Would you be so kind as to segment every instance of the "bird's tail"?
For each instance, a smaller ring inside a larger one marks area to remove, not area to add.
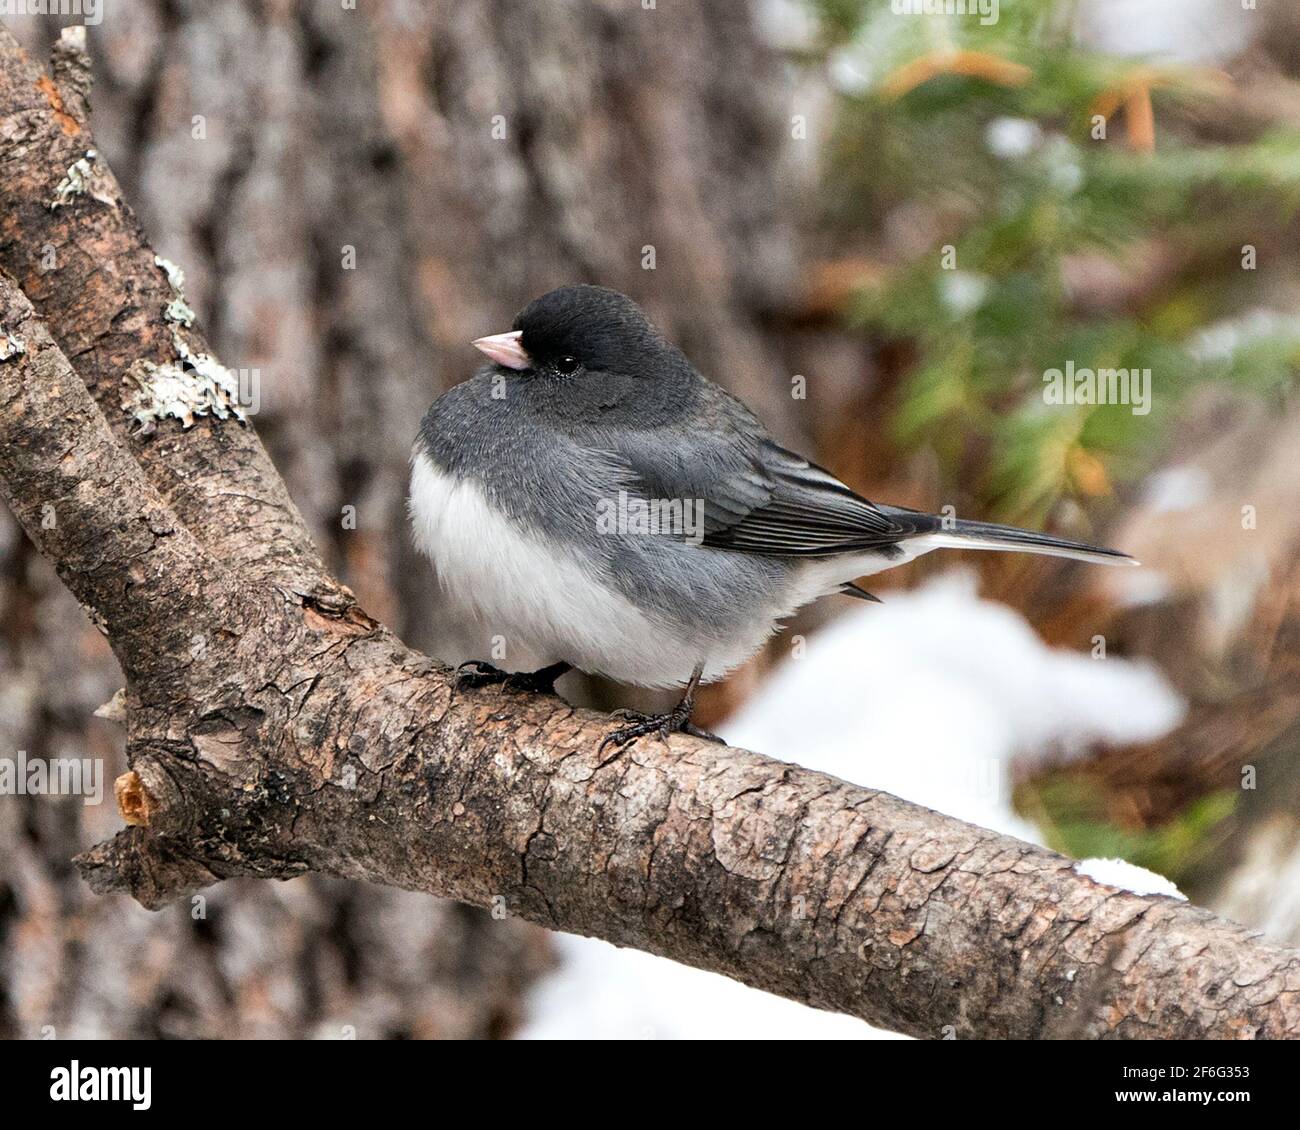
[[[964,549],[1025,552],[1109,565],[1138,565],[1138,560],[1119,551],[1004,525],[976,521],[956,520],[949,527],[920,535],[932,546]]]

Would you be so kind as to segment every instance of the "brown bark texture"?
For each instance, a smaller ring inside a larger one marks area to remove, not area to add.
[[[95,140],[157,251],[185,268],[185,293],[217,355],[233,369],[262,374],[257,428],[332,573],[352,587],[365,607],[421,649],[456,659],[463,643],[435,630],[439,595],[428,565],[414,558],[403,510],[409,442],[427,402],[474,367],[470,338],[502,328],[535,293],[576,278],[611,283],[637,295],[715,374],[791,433],[790,402],[775,374],[804,367],[782,357],[788,338],[767,328],[797,261],[781,160],[785,110],[777,55],[757,38],[746,7],[716,2],[657,10],[562,2],[531,13],[511,4],[286,4],[130,0],[87,34],[94,65]],[[302,1035],[353,1024],[359,1031],[483,1036],[507,1032],[522,1013],[521,990],[547,961],[544,930],[372,885],[310,879],[284,886],[227,883],[207,901],[208,917],[142,915],[112,898],[90,899],[66,860],[113,828],[114,808],[48,798],[5,798],[0,813],[0,932],[24,944],[11,958],[0,949],[0,1032],[241,1034]],[[113,655],[27,540],[0,509],[0,737],[6,751],[104,758],[112,776],[126,769],[119,727],[92,714],[122,683]],[[55,20],[7,21],[34,57],[46,56]],[[130,929],[129,958],[82,947],[78,939]],[[40,270],[47,248],[14,243],[10,270]],[[715,715],[722,695],[740,693],[738,680],[709,692]],[[275,938],[248,961],[245,938]],[[496,113],[509,122],[505,139],[491,136]],[[657,269],[643,269],[645,246],[655,246]],[[355,251],[355,271],[342,268],[345,247]],[[584,688],[611,703],[609,688]]]
[[[523,1017],[523,990],[550,961],[546,932],[520,922],[496,922],[475,908],[391,889],[313,877],[282,886],[237,881],[213,892],[202,904],[149,915],[127,897],[92,896],[67,861],[118,823],[110,788],[107,803],[84,807],[78,798],[6,797],[0,803],[0,1030],[4,1035],[270,1037],[336,1035],[349,1028],[362,1035],[472,1037],[508,1035]],[[400,435],[415,408],[390,406],[397,391],[428,399],[409,367],[429,352],[399,335],[409,281],[401,271],[366,272],[364,324],[397,347],[396,357],[347,368],[344,384],[321,358],[339,358],[358,337],[336,297],[313,285],[287,286],[289,278],[311,280],[318,246],[298,225],[308,211],[323,225],[351,226],[342,187],[364,192],[389,241],[351,235],[372,256],[382,256],[403,231],[376,169],[364,186],[357,178],[370,162],[354,160],[308,202],[279,168],[259,160],[241,186],[220,171],[233,154],[271,151],[280,123],[256,111],[271,100],[249,77],[266,60],[253,53],[259,25],[233,5],[210,27],[200,9],[130,4],[89,34],[97,57],[96,111],[126,167],[151,229],[167,239],[167,254],[186,263],[190,301],[219,317],[205,320],[224,355],[281,376],[275,387],[297,389],[295,404],[265,403],[259,417],[317,536],[337,528],[341,503],[355,503],[363,519],[347,539],[320,539],[336,568],[367,580],[366,601],[401,619],[395,588],[405,539],[397,537],[402,445],[374,443],[376,435]],[[121,673],[102,638],[5,514],[0,513],[0,690],[0,740],[7,755],[97,757],[108,766],[108,781],[126,768],[118,725],[92,714],[121,684]],[[5,249],[11,269],[22,273],[68,266],[57,247],[16,243]],[[266,236],[275,213],[303,237],[294,262],[278,261]],[[206,46],[241,62],[251,72],[216,75],[190,63]],[[333,170],[338,154],[318,151],[336,132],[311,133],[297,160]],[[373,109],[378,91],[364,74],[346,84],[351,105]],[[184,180],[170,180],[177,133],[185,138],[190,168]],[[203,143],[189,137],[196,103],[210,116],[213,136]],[[260,260],[227,248],[253,232],[269,253]],[[370,430],[360,433],[356,408],[368,399],[376,414]],[[177,96],[193,74],[211,81],[192,100]],[[373,48],[363,36],[338,39],[354,57]],[[319,102],[304,79],[291,101],[309,107]],[[32,21],[14,20],[14,29],[34,40]],[[269,338],[262,330],[275,325],[295,332]],[[236,90],[248,104],[212,98]],[[302,349],[297,364],[284,364],[290,346]],[[410,584],[409,608],[420,603],[419,586]],[[184,61],[173,53],[180,43],[192,48]],[[247,129],[248,137],[231,137],[231,123]],[[283,356],[258,342],[285,343]],[[221,155],[210,171],[201,161]]]
[[[899,1031],[932,1036],[1286,1037],[1300,1033],[1300,956],[1194,907],[1108,888],[1074,873],[1070,860],[884,795],[760,756],[679,737],[600,754],[609,720],[552,698],[454,689],[446,669],[405,646],[331,578],[252,427],[214,409],[188,427],[160,412],[148,428],[128,429],[140,392],[160,394],[176,357],[209,358],[206,342],[176,315],[175,294],[89,136],[80,91],[86,65],[74,38],[64,40],[50,85],[9,41],[0,45],[0,171],[6,194],[0,249],[10,273],[0,284],[0,477],[10,508],[74,595],[102,625],[126,678],[129,778],[122,783],[124,809],[136,823],[77,860],[96,891],[124,890],[157,907],[228,878],[319,874],[438,894],[509,916],[635,946]],[[42,274],[29,252],[52,242],[60,267]],[[190,382],[205,380],[206,360],[188,370]]]

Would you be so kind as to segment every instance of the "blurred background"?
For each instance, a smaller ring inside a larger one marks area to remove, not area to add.
[[[367,607],[413,644],[452,658],[459,643],[439,635],[437,582],[410,546],[403,509],[409,444],[428,402],[475,368],[469,339],[505,328],[526,300],[563,282],[596,281],[633,295],[705,372],[748,401],[784,442],[808,453],[870,498],[1050,529],[1129,550],[1145,568],[1106,571],[1048,559],[947,552],[872,580],[883,607],[827,598],[802,616],[749,666],[707,691],[698,720],[740,743],[1074,854],[1126,860],[1166,876],[1193,900],[1295,945],[1300,942],[1300,414],[1292,388],[1300,363],[1300,8],[1286,0],[1007,0],[936,18],[901,0],[467,0],[463,1],[108,0],[91,31],[95,135],[158,252],[185,268],[189,300],[226,365],[261,371],[257,426],[334,567]],[[0,1036],[142,1037],[879,1036],[876,1032],[664,961],[408,893],[322,879],[228,883],[208,892],[204,914],[91,896],[68,860],[120,824],[109,798],[0,797]],[[109,649],[8,517],[0,512],[0,742],[4,755],[103,757],[109,779],[124,770],[121,728],[92,714],[121,683]],[[1067,366],[1150,370],[1150,406],[1049,403],[1043,374]],[[601,708],[654,704],[642,693],[570,677],[565,694]],[[5,23],[40,58],[67,19],[9,16]]]

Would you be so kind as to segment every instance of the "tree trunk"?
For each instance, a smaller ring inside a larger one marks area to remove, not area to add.
[[[313,873],[435,893],[522,919],[635,946],[907,1033],[985,1036],[1284,1037],[1300,1033],[1299,952],[1263,944],[1241,928],[1169,899],[1145,898],[1091,881],[1062,857],[814,772],[681,736],[603,754],[609,720],[547,696],[460,689],[448,671],[405,646],[329,574],[220,365],[191,321],[173,275],[154,255],[89,133],[85,97],[89,63],[75,34],[60,41],[51,83],[1,35],[0,252],[19,279],[0,273],[0,487],[24,530],[108,639],[125,677],[128,771],[114,786],[128,828],[76,860],[96,892],[124,890],[154,908],[232,878],[287,879]],[[56,264],[35,266],[24,250],[49,244],[60,249]]]
[[[96,138],[158,252],[184,268],[186,294],[217,353],[232,370],[260,370],[258,428],[329,564],[376,616],[450,659],[462,644],[437,636],[437,583],[410,546],[404,514],[406,463],[417,421],[435,394],[472,371],[471,337],[506,327],[526,300],[559,282],[597,280],[635,293],[715,375],[792,429],[778,348],[761,326],[794,274],[796,242],[777,191],[782,137],[777,60],[756,38],[746,7],[715,2],[643,12],[637,5],[383,4],[216,5],[135,0],[91,32]],[[298,879],[284,887],[234,882],[211,894],[201,920],[185,907],[150,916],[122,897],[92,898],[67,861],[117,823],[113,805],[7,797],[0,808],[0,937],[6,937],[0,1031],[28,1036],[51,1024],[62,1035],[303,1036],[353,1025],[363,1034],[482,1036],[507,1033],[521,1016],[521,991],[548,961],[544,930],[420,895],[341,881]],[[122,683],[109,648],[4,514],[1,733],[6,753],[105,757],[108,779],[125,770],[119,726],[90,716]],[[41,59],[56,31],[50,21],[13,19],[12,28]]]

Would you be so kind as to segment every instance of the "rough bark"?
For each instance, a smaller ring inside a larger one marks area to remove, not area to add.
[[[332,621],[284,602],[247,597],[220,612],[230,636],[179,674],[146,638],[121,640],[122,659],[149,690],[131,695],[133,768],[147,801],[138,815],[148,822],[83,857],[81,866],[96,889],[126,888],[150,906],[231,875],[285,878],[309,870],[435,892],[563,929],[593,934],[727,973],[763,988],[917,1034],[939,1035],[946,1024],[965,1035],[1281,1036],[1300,1025],[1300,955],[1251,942],[1247,932],[1191,908],[1114,891],[1073,875],[1067,860],[884,796],[751,754],[678,739],[600,759],[596,752],[607,722],[553,700],[450,691],[446,676],[358,612]],[[165,567],[125,534],[98,548],[101,572],[193,584],[170,546]],[[4,465],[6,481],[41,471]],[[32,435],[32,412],[23,412],[22,435]]]
[[[508,4],[335,4],[130,0],[88,34],[95,69],[95,139],[157,251],[185,267],[187,297],[218,356],[232,367],[262,371],[258,430],[332,573],[409,643],[453,658],[460,643],[436,631],[438,590],[426,562],[414,560],[404,513],[406,458],[416,419],[439,390],[468,374],[477,357],[466,341],[503,325],[540,289],[579,277],[612,283],[646,300],[667,328],[793,439],[796,423],[782,373],[811,369],[783,357],[787,336],[767,326],[797,263],[783,153],[790,148],[784,73],[756,33],[748,7],[727,2],[659,7],[557,3],[527,14]],[[360,1030],[485,1035],[504,1031],[521,1007],[517,991],[544,957],[543,930],[370,885],[305,880],[273,891],[253,882],[225,884],[205,923],[90,897],[65,860],[110,830],[111,807],[7,797],[1,807],[0,934],[25,940],[21,963],[0,951],[0,1031],[77,1030],[77,1015],[92,1016],[96,1034],[169,1030],[220,1036],[246,1030],[292,1036],[316,1032],[324,1003],[335,1029],[347,1014]],[[110,651],[7,515],[0,511],[0,730],[6,751],[104,757],[112,775],[126,770],[119,727],[91,714],[121,683]],[[53,21],[13,18],[7,23],[37,58],[45,55]],[[119,932],[130,923],[130,959],[79,947],[78,938]],[[238,947],[246,936],[292,939],[249,964]],[[739,679],[709,690],[713,718],[743,691]],[[319,993],[298,990],[298,968],[321,967]],[[31,267],[43,248],[14,244],[10,251]],[[507,137],[493,139],[491,116],[507,115]],[[100,1006],[95,995],[111,984],[116,1012]],[[356,248],[357,270],[341,269],[344,245]],[[800,407],[833,416],[835,406],[817,398]],[[656,246],[656,270],[641,268],[644,245]],[[342,528],[343,506],[355,507],[356,529]],[[610,688],[570,688],[613,702]],[[265,998],[288,1004],[261,1012],[248,1004]],[[67,113],[75,125],[84,99],[72,95]],[[402,919],[403,932],[368,926]],[[156,986],[134,1003],[132,985]]]
[[[12,281],[0,280],[0,325],[27,347],[0,368],[0,471],[11,506],[78,596],[102,616],[127,676],[134,826],[80,859],[82,870],[99,891],[123,888],[153,907],[232,875],[285,878],[309,871],[424,890],[715,969],[762,988],[919,1035],[1045,1036],[1279,1037],[1300,1031],[1300,954],[1255,942],[1245,930],[1178,903],[1126,894],[1075,875],[1066,859],[880,794],[739,750],[679,738],[600,757],[605,720],[547,697],[453,693],[445,671],[407,648],[357,608],[330,618],[278,588],[225,587],[230,577],[180,524],[113,438],[79,381]],[[38,521],[48,499],[70,516],[52,528]],[[194,629],[212,642],[195,654]]]
[[[72,113],[74,96],[33,73],[29,62],[5,32],[6,49],[0,52],[0,89],[5,95],[4,143],[0,151],[0,176],[5,182],[5,212],[0,224],[0,252],[6,265],[55,327],[64,353],[77,358],[78,371],[105,410],[108,421],[169,503],[202,541],[251,578],[273,581],[307,594],[315,590],[325,573],[310,536],[253,430],[213,428],[214,416],[200,416],[193,427],[160,443],[123,411],[123,376],[140,362],[164,365],[178,360],[173,334],[182,328],[195,354],[209,352],[200,332],[160,317],[175,296],[164,270],[157,264],[87,128]],[[267,541],[265,556],[231,532],[255,524]],[[86,185],[62,198],[61,188],[81,161]],[[78,223],[76,204],[96,207],[95,224]],[[56,268],[47,268],[41,252],[51,247]],[[322,598],[335,599],[337,594],[322,590]],[[229,476],[220,468],[229,460]]]
[[[771,991],[917,1035],[1187,1037],[1276,1037],[1300,1034],[1300,954],[1260,943],[1240,928],[1187,905],[1120,892],[1075,875],[1067,859],[859,787],[749,753],[679,738],[599,755],[608,721],[551,698],[453,690],[445,670],[405,646],[320,574],[308,592],[279,580],[312,557],[285,505],[221,525],[181,517],[197,500],[163,463],[169,457],[199,462],[198,479],[216,485],[227,462],[262,460],[237,419],[210,421],[197,433],[164,420],[153,439],[125,439],[106,423],[121,411],[120,386],[100,368],[84,384],[12,279],[0,279],[0,322],[12,343],[0,365],[0,480],[28,535],[102,624],[127,677],[129,777],[123,784],[123,811],[137,823],[79,860],[96,890],[126,889],[152,907],[227,877],[287,878],[310,872],[423,890],[714,969]],[[164,302],[129,303],[156,268],[115,192],[78,198],[56,221],[69,241],[120,238],[118,299],[132,315],[113,347],[129,366],[133,331],[164,320]],[[58,118],[54,108],[29,107],[5,121],[10,140]],[[55,326],[87,313],[51,300],[41,312]],[[276,562],[250,568],[264,537]],[[41,522],[48,501],[63,520]]]
[[[188,300],[211,311],[223,354],[266,371],[268,388],[293,390],[292,402],[266,397],[259,415],[315,531],[338,529],[340,505],[350,501],[363,517],[357,530],[321,541],[332,561],[363,581],[367,602],[402,620],[392,592],[399,579],[421,575],[401,566],[402,443],[377,443],[410,427],[414,408],[396,395],[431,396],[413,370],[429,352],[412,339],[400,298],[414,287],[391,260],[402,237],[397,182],[369,162],[374,128],[363,130],[356,119],[374,114],[380,91],[361,65],[374,51],[369,36],[339,36],[342,86],[294,155],[251,162],[246,183],[233,176],[251,153],[274,153],[279,122],[258,106],[318,106],[318,92],[307,88],[264,90],[250,79],[265,66],[257,20],[224,5],[223,37],[205,25],[205,10],[140,3],[125,7],[90,36],[112,81],[94,99],[137,187],[151,229],[168,239],[167,253],[189,267]],[[147,1035],[304,1037],[352,1028],[362,1035],[478,1037],[509,1034],[523,1016],[523,989],[550,961],[546,931],[518,922],[497,923],[476,909],[391,889],[311,878],[275,890],[251,881],[228,884],[202,907],[149,915],[128,899],[93,897],[68,865],[69,857],[114,829],[112,795],[106,805],[84,807],[78,798],[4,797],[0,816],[0,1034],[118,1037]],[[97,757],[112,778],[126,769],[119,726],[91,715],[122,683],[109,648],[6,515],[0,512],[0,738],[6,755]],[[11,57],[4,106],[48,106],[52,118],[6,123],[50,179],[38,204],[63,175],[51,128],[76,130],[90,147],[84,116],[88,75],[78,53],[56,47],[54,85]],[[371,267],[346,303],[317,282],[339,276],[337,246],[329,251],[332,274],[314,269],[322,252],[314,233],[283,222],[305,214],[349,233]],[[67,256],[52,225],[40,243],[6,242],[0,257],[16,272],[51,274],[63,301],[77,302],[79,260]],[[79,307],[91,326],[122,323],[121,294],[104,286]],[[332,172],[314,180],[309,202],[285,174],[294,163]],[[189,135],[190,114],[200,105],[212,121],[212,140],[200,144]],[[31,168],[4,186],[18,206],[33,203]],[[248,74],[217,73],[204,64],[206,50],[229,54]],[[38,21],[16,20],[13,26],[39,47]],[[191,75],[203,82],[192,102],[176,96]],[[167,327],[150,320],[164,352],[171,346]],[[411,583],[407,613],[420,605],[420,585]],[[348,212],[330,191],[365,204]],[[389,348],[382,357],[367,352],[377,340]],[[355,216],[375,219],[358,234]],[[346,162],[343,135],[355,144]]]

